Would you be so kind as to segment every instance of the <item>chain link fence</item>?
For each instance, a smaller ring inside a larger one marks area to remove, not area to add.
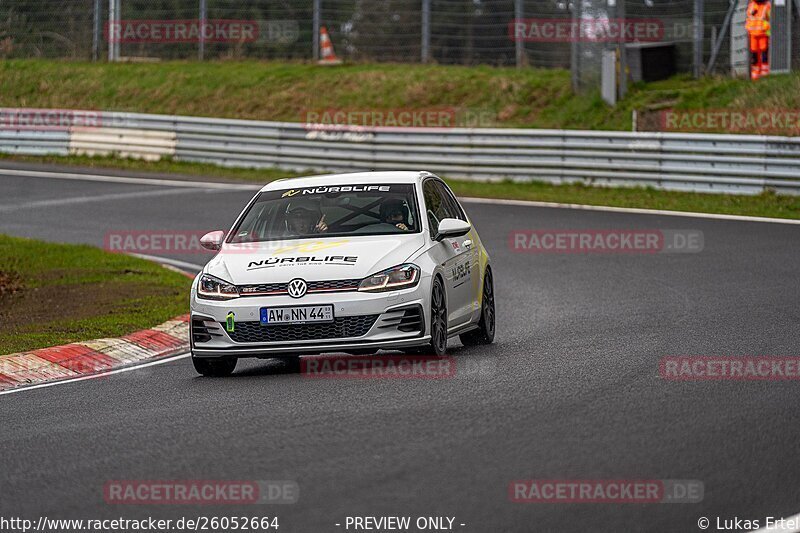
[[[742,54],[735,52],[742,29],[726,24],[730,18],[741,25],[743,6],[736,0],[252,0],[244,2],[240,0],[3,0],[0,4],[0,58],[38,57],[106,60],[227,59],[246,58],[292,60],[312,60],[318,57],[320,26],[327,27],[337,55],[347,61],[433,62],[441,64],[519,66],[572,68],[574,87],[598,87],[603,53],[616,53],[616,69],[624,69],[632,80],[647,79],[654,66],[702,74],[712,59],[716,73],[739,73]],[[772,0],[785,11],[774,37],[789,68],[800,60],[800,47],[790,29],[797,26],[800,0]]]

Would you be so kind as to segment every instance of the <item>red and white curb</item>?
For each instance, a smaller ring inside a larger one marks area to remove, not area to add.
[[[101,373],[120,367],[162,358],[185,352],[189,349],[189,314],[172,319],[155,327],[135,332],[120,338],[100,339],[0,356],[0,391],[20,387],[40,384],[46,382],[69,379]]]

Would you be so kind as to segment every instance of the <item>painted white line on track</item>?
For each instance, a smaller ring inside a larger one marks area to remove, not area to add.
[[[129,255],[143,259],[166,264],[179,267],[200,271],[204,266],[196,264],[157,256],[135,253],[130,253]]]
[[[169,190],[153,190],[123,193],[104,194],[92,196],[73,197],[34,201],[13,205],[0,205],[0,212],[5,212],[23,209],[27,209],[43,207],[54,207],[95,202],[100,202],[157,196],[160,197],[165,195],[180,194],[186,194],[188,189],[182,188],[177,188]],[[195,187],[195,191],[206,193],[219,191],[210,191]]]
[[[757,530],[753,533],[800,533],[800,513],[792,516],[781,519],[784,521],[782,525],[780,524],[767,527]]]
[[[261,189],[264,184],[253,184],[231,183],[178,180],[151,178],[140,178],[94,174],[73,173],[53,171],[38,171],[0,168],[0,175],[11,176],[88,181],[161,186],[172,187],[218,189],[229,191],[256,191]]]
[[[141,364],[137,364],[100,373],[62,380],[49,382],[28,386],[23,386],[16,388],[3,391],[0,391],[0,396],[51,387],[69,384],[77,382],[89,380],[137,370],[153,366],[169,363],[189,357],[192,355],[188,352]]]
[[[787,219],[737,215],[690,212],[650,209],[602,206],[520,200],[498,199],[467,197],[459,197],[460,201],[468,203],[485,204],[554,208],[595,211],[625,213],[672,216],[709,219],[772,223],[796,225],[800,225],[800,219]]]
[[[465,202],[471,203],[554,208],[608,212],[673,216],[693,218],[698,218],[752,222],[761,222],[796,225],[800,224],[800,220],[750,216],[691,212],[637,208],[602,206],[551,202],[484,198],[465,197],[460,199]],[[0,175],[76,180],[177,187],[217,189],[232,191],[256,191],[261,189],[263,185],[255,184],[230,183],[149,178],[139,178],[93,174],[71,173],[52,171],[38,171],[0,168]]]

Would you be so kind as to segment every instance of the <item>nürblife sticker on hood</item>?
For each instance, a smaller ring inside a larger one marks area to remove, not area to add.
[[[349,243],[348,239],[329,242],[319,241],[283,246],[267,251],[271,254],[263,259],[248,262],[247,270],[251,270],[281,266],[320,265],[354,265],[358,260],[358,256],[350,255],[329,255],[322,253],[313,253],[336,247]],[[291,252],[310,254],[306,255],[284,257],[277,257]]]
[[[358,256],[350,256],[334,255],[330,256],[322,255],[316,256],[280,257],[271,257],[258,261],[253,261],[249,262],[247,269],[248,270],[286,266],[311,265],[339,265],[352,266],[356,264],[358,260]]]

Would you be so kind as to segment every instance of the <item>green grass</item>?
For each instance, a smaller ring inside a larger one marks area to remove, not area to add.
[[[366,111],[408,109],[454,108],[460,123],[480,117],[475,126],[631,130],[631,111],[671,107],[682,110],[733,109],[800,109],[800,73],[772,76],[753,84],[750,80],[715,77],[695,80],[685,76],[632,87],[628,97],[612,109],[596,95],[573,95],[568,71],[556,69],[510,68],[383,64],[361,64],[322,68],[311,64],[259,62],[253,61],[129,63],[112,64],[40,60],[10,60],[0,62],[0,106],[112,110],[302,122],[306,110],[344,109]]]
[[[148,261],[121,254],[108,253],[92,246],[57,244],[0,235],[0,317],[4,325],[0,333],[0,355],[96,338],[120,336],[156,325],[174,317],[188,312],[188,295],[191,279]]]
[[[759,195],[733,195],[663,191],[650,188],[612,188],[577,185],[552,185],[544,183],[521,183],[509,181],[488,183],[447,179],[448,183],[459,196],[529,200],[578,204],[641,208],[800,219],[800,197],[767,193]],[[275,179],[309,174],[270,169],[231,169],[205,164],[170,161],[151,162],[107,157],[64,157],[0,156],[0,160],[4,159],[80,165],[99,169],[108,168],[134,170],[143,177],[148,177],[149,172],[167,172],[209,180],[242,181],[264,184]]]

